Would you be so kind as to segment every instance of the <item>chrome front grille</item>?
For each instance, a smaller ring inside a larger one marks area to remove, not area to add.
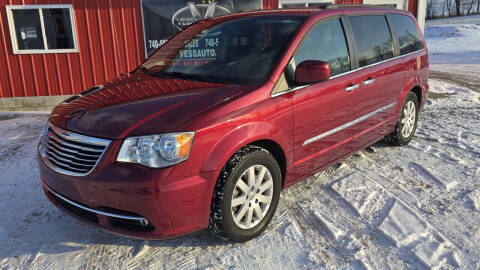
[[[43,160],[49,167],[58,172],[64,174],[78,176],[88,175],[96,166],[111,142],[110,140],[100,139],[73,133],[49,124],[46,129],[43,137],[40,151]]]

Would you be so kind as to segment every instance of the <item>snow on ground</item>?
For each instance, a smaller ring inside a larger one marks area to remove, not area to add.
[[[448,80],[476,91],[480,91],[480,71],[479,67],[480,61],[480,15],[432,20],[426,22],[425,36],[430,56],[431,69],[430,78]]]
[[[464,63],[460,62],[449,69],[449,77],[430,80],[432,95],[420,117],[416,136],[408,146],[394,148],[381,141],[336,165],[284,191],[276,214],[266,232],[256,239],[244,244],[232,244],[218,240],[205,231],[171,240],[147,241],[129,239],[106,233],[81,223],[52,206],[43,194],[38,176],[35,154],[37,143],[47,118],[46,114],[0,114],[0,213],[0,268],[69,269],[114,268],[129,269],[151,268],[162,269],[316,269],[320,268],[337,269],[429,269],[480,269],[480,139],[480,93],[454,81],[465,72]],[[452,30],[427,27],[426,33],[431,50],[454,62],[457,55],[477,48],[460,45],[467,31],[480,31],[466,25],[451,37],[444,35]],[[431,66],[434,71],[439,64],[434,53]],[[457,40],[457,50],[448,50],[453,39]],[[480,71],[480,62],[470,64]],[[472,53],[473,57],[480,57],[480,52]]]
[[[427,26],[436,25],[459,24],[478,24],[480,19],[480,15],[476,13],[476,15],[463,16],[457,17],[443,18],[428,20],[426,20],[426,24]]]

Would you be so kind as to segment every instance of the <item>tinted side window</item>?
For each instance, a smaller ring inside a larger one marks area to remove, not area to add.
[[[295,66],[306,60],[321,60],[329,63],[331,71],[331,76],[343,73],[350,70],[350,59],[346,43],[344,31],[339,19],[335,19],[315,26],[308,34],[308,36],[303,41],[293,59],[293,63]]]
[[[389,19],[393,32],[397,37],[400,49],[400,54],[405,54],[419,50],[424,48],[420,34],[417,27],[410,17],[404,15],[396,14],[390,14]]]
[[[352,28],[356,43],[359,63],[360,67],[365,66],[388,59],[393,57],[393,46],[392,39],[386,20],[384,16],[373,15],[371,16],[354,16],[350,17]]]

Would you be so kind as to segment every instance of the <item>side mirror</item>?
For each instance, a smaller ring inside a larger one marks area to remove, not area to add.
[[[297,84],[302,85],[315,83],[323,81],[328,80],[330,76],[330,68],[328,63],[323,61],[315,60],[307,60],[302,62],[296,67],[295,74],[295,79]]]

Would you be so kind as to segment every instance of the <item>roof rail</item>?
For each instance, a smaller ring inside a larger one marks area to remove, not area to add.
[[[350,8],[367,7],[371,7],[387,9],[397,9],[392,6],[384,5],[365,4],[330,4],[325,7],[320,7],[323,8],[331,9],[338,8]]]

